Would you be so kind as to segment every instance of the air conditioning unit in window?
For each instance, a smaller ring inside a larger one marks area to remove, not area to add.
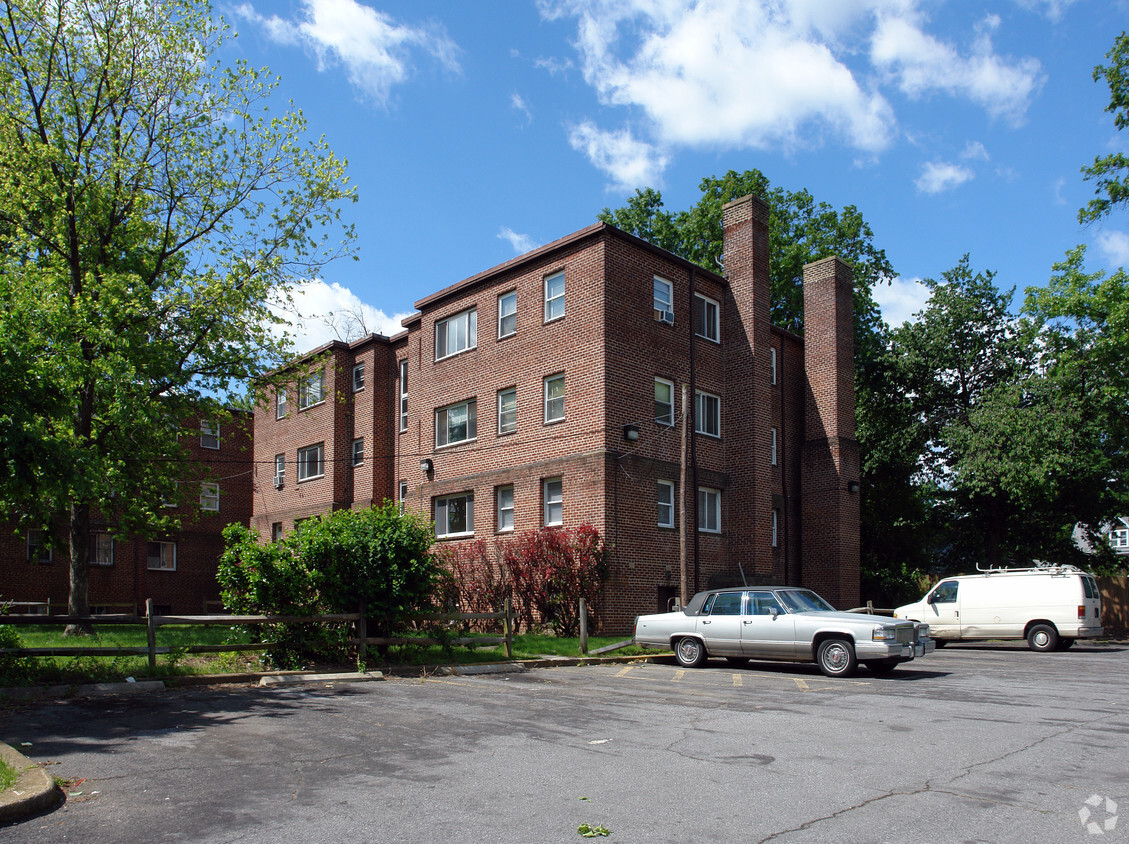
[[[279,489],[283,488],[284,484],[284,476],[280,475],[276,475],[273,479],[273,484],[275,489]]]
[[[672,311],[656,309],[654,311],[654,317],[655,321],[660,321],[669,324],[674,324],[674,315]]]

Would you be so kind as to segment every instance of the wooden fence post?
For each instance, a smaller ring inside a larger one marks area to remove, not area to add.
[[[505,640],[504,645],[505,654],[507,659],[513,659],[513,628],[512,605],[511,598],[507,596],[504,600],[503,611],[503,632]]]
[[[585,598],[581,597],[579,600],[579,635],[580,639],[579,646],[581,655],[588,655],[588,621],[587,604]]]
[[[147,598],[145,603],[146,609],[147,626],[148,648],[148,660],[150,669],[155,671],[156,665],[156,628],[154,622],[154,607],[152,598]]]

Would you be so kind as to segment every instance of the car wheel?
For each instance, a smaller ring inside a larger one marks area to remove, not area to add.
[[[1037,651],[1051,651],[1057,648],[1059,641],[1059,637],[1056,629],[1051,624],[1036,624],[1028,631],[1027,640],[1030,649]]]
[[[732,657],[726,657],[727,662],[732,666],[737,667],[742,667],[747,665],[750,659],[746,657]]]
[[[869,671],[877,676],[883,676],[887,675],[891,672],[899,665],[901,661],[896,659],[882,659],[880,660],[868,660],[863,663]]]
[[[846,639],[836,638],[830,638],[821,642],[817,650],[816,658],[820,669],[827,677],[839,677],[850,676],[854,671],[857,664],[856,656],[852,642]]]
[[[700,640],[689,637],[685,637],[678,640],[675,644],[674,649],[676,657],[680,665],[689,668],[697,668],[704,664],[707,658],[706,649]]]
[[[1073,646],[1076,640],[1073,638],[1067,638],[1064,637],[1060,638],[1056,650],[1063,651],[1067,650]]]

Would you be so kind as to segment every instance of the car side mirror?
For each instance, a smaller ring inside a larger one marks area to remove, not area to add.
[[[776,608],[772,608],[770,612],[773,620],[776,620],[779,614],[779,610]]]

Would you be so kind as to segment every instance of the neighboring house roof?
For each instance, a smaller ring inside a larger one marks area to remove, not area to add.
[[[1119,516],[1113,522],[1101,526],[1097,533],[1109,545],[1115,553],[1129,555],[1129,516]],[[1095,554],[1097,550],[1088,538],[1088,532],[1084,525],[1078,524],[1074,529],[1072,536],[1074,543],[1084,554]]]

